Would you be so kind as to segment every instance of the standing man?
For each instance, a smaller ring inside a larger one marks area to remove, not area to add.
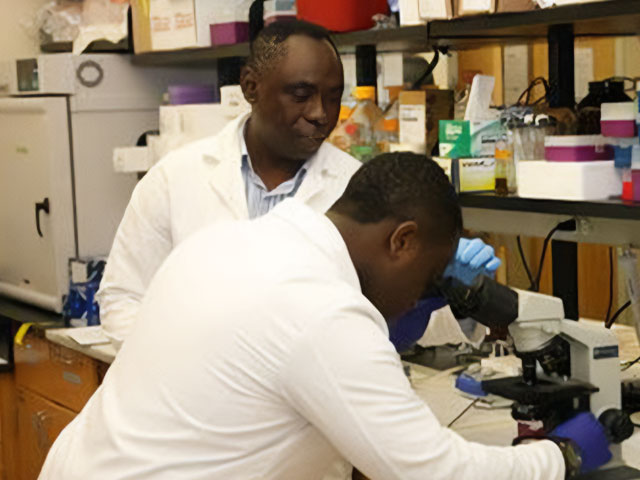
[[[324,141],[336,125],[343,91],[343,72],[340,57],[327,31],[321,27],[304,22],[292,21],[272,24],[264,29],[252,44],[250,56],[241,77],[241,84],[245,97],[252,107],[251,112],[234,120],[218,134],[190,144],[169,154],[148,172],[136,188],[117,232],[98,295],[103,329],[118,348],[128,334],[140,307],[140,303],[152,277],[170,252],[192,233],[214,222],[258,217],[285,198],[294,196],[318,212],[325,212],[342,193],[349,179],[361,164],[352,157]],[[176,318],[176,328],[180,328],[180,320]]]
[[[412,308],[443,273],[456,248],[462,225],[461,212],[449,180],[435,162],[412,153],[383,154],[362,167],[352,178],[344,193],[325,216],[293,198],[284,202],[267,215],[255,221],[227,222],[206,227],[176,248],[151,282],[133,329],[99,389],[54,443],[41,473],[40,480],[130,479],[275,480],[319,479],[341,454],[371,480],[465,479],[484,480],[563,480],[565,473],[564,453],[576,462],[590,454],[606,457],[605,431],[591,415],[588,427],[567,425],[562,440],[544,440],[515,447],[494,447],[468,442],[441,425],[411,387],[388,335],[387,322]],[[570,443],[587,430],[589,438]]]
[[[343,70],[339,54],[327,31],[321,27],[304,22],[292,21],[273,24],[262,30],[252,44],[250,56],[241,77],[241,85],[246,99],[252,106],[251,112],[233,121],[218,134],[183,147],[168,155],[149,171],[136,188],[117,232],[97,297],[100,305],[102,327],[118,349],[135,322],[142,298],[153,276],[171,251],[192,233],[214,222],[259,217],[287,197],[295,197],[316,211],[324,213],[340,196],[348,181],[361,164],[352,157],[325,141],[337,122],[343,90]],[[456,257],[457,270],[467,274],[492,273],[499,264],[491,248],[476,240],[473,248],[462,247]],[[402,346],[416,341],[425,329],[421,327],[408,332],[401,328],[393,338],[402,338]],[[180,328],[180,319],[176,318],[176,328]]]

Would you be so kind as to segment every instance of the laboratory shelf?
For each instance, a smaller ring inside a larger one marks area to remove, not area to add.
[[[331,35],[340,52],[345,53],[353,53],[357,45],[365,45],[376,44],[378,52],[391,51],[410,51],[417,52],[430,50],[426,25],[376,30],[367,30]],[[199,63],[223,58],[236,57],[246,57],[249,53],[249,44],[244,42],[239,44],[207,48],[195,48],[167,51],[151,52],[139,54],[134,57],[134,63],[142,65],[195,65]]]
[[[92,42],[83,53],[125,53],[129,51],[129,43],[127,37],[119,42],[115,43],[104,40],[100,40]],[[41,44],[40,49],[43,53],[55,53],[72,52],[72,42],[51,42],[53,41]]]
[[[517,196],[498,196],[494,194],[465,194],[459,196],[461,206],[465,208],[473,208],[503,211],[511,211],[585,217],[640,221],[640,203],[636,203],[617,199],[597,201],[576,201],[522,198]]]
[[[208,63],[219,59],[237,57],[247,57],[249,53],[249,43],[239,43],[241,44],[228,45],[213,47],[205,47],[163,51],[157,51],[138,54],[134,55],[132,60],[134,64],[143,65],[172,66],[198,66],[205,67]]]
[[[536,39],[546,39],[551,27],[559,25],[571,25],[575,36],[615,36],[638,35],[640,31],[640,0],[608,0],[596,2],[523,12],[468,16],[447,20],[435,20],[426,25],[410,26],[379,30],[369,30],[338,34],[331,36],[342,53],[352,53],[358,45],[376,45],[379,52],[392,51],[416,52],[430,50],[433,46],[450,47],[456,49],[473,48],[483,44],[521,43]],[[247,43],[240,44],[208,48],[195,48],[137,54],[134,59],[134,63],[148,65],[177,65],[194,66],[207,61],[223,58],[248,56],[249,48]]]
[[[429,43],[433,45],[450,46],[456,48],[474,47],[481,43],[519,43],[538,38],[546,39],[550,27],[558,25],[573,25],[574,36],[615,36],[638,35],[640,31],[640,2],[636,0],[608,0],[603,1],[557,7],[532,11],[461,17],[450,20],[437,20],[429,23]]]

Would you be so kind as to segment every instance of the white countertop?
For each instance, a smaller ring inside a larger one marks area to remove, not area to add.
[[[90,346],[83,346],[76,342],[76,341],[69,337],[69,333],[80,330],[82,327],[78,328],[64,328],[48,329],[45,331],[45,335],[48,340],[52,342],[66,347],[72,350],[80,352],[90,357],[110,364],[114,361],[116,354],[116,350],[110,343]]]

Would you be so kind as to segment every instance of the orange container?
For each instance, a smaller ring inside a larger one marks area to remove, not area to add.
[[[368,29],[373,27],[375,22],[371,18],[376,14],[383,13],[388,14],[388,4],[386,0],[297,0],[297,4],[298,18],[310,22],[320,25],[332,31],[339,32],[343,32]]]

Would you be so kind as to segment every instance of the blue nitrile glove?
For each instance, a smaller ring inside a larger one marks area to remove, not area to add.
[[[492,276],[500,265],[501,263],[500,259],[495,256],[493,247],[486,244],[480,239],[471,239],[461,238],[453,260],[449,264],[445,270],[443,276],[455,278],[467,285],[471,285],[477,276],[483,274]]]
[[[390,322],[389,329],[390,340],[394,345],[399,353],[410,349],[425,333],[432,312],[446,306],[446,301],[441,297],[433,297],[420,300],[415,308],[404,315],[394,322]]]
[[[609,447],[609,443],[604,428],[591,412],[582,412],[556,427],[551,433],[552,438],[561,439],[569,439],[578,447],[580,456],[582,460],[580,471],[583,473],[593,470],[607,463],[612,457]]]

